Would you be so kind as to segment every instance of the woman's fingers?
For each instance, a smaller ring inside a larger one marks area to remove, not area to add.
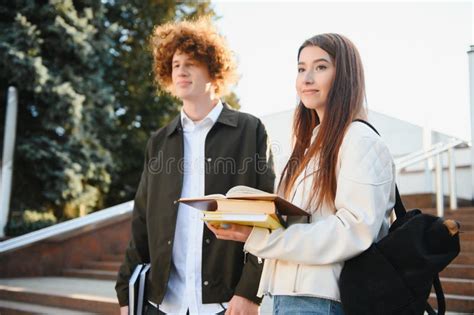
[[[244,242],[246,241],[252,229],[251,227],[234,224],[225,224],[227,225],[225,229],[216,227],[206,222],[206,224],[211,231],[215,234],[216,238],[224,240],[230,240]]]

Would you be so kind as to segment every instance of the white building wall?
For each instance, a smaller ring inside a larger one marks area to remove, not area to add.
[[[369,121],[377,129],[388,146],[392,154],[395,158],[423,149],[423,127],[379,113],[373,111],[369,111]],[[270,138],[275,160],[275,167],[277,175],[279,176],[289,157],[291,152],[292,138],[291,140],[293,117],[294,110],[289,110],[260,117],[265,125]],[[410,172],[400,174],[398,180],[401,193],[405,194],[434,192],[434,172],[424,172],[427,163],[420,163],[409,168]],[[471,194],[470,179],[470,157],[468,149],[460,149],[456,151],[455,159],[457,167],[457,182],[458,196],[463,198],[470,199]],[[449,135],[443,134],[435,131],[431,131],[431,144],[447,141],[451,138]],[[443,182],[444,190],[444,194],[448,195],[448,187],[447,172],[445,172]],[[447,167],[447,158],[442,156],[443,164]]]

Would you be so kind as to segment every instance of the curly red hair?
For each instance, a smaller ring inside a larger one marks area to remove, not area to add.
[[[229,84],[237,83],[236,65],[233,54],[228,47],[223,36],[220,35],[212,24],[210,18],[206,17],[191,21],[184,21],[176,23],[168,23],[155,27],[150,39],[150,44],[153,56],[155,80],[159,85],[163,87],[169,92],[171,92],[171,87],[172,59],[176,51],[187,54],[194,59],[207,65],[211,80],[215,87],[215,93],[220,96],[226,95]]]

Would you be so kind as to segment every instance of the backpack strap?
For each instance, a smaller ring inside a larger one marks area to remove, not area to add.
[[[425,310],[428,314],[429,315],[444,315],[446,310],[445,298],[444,295],[442,287],[440,282],[439,275],[436,275],[433,280],[433,286],[435,290],[437,301],[437,306],[438,308],[436,313],[428,302],[426,302]]]
[[[434,278],[433,285],[435,290],[437,301],[438,310],[437,308],[438,315],[444,315],[446,310],[446,306],[444,293],[442,287],[439,277],[438,273]]]

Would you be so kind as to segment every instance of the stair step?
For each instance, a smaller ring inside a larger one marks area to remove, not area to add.
[[[440,278],[444,292],[445,294],[466,295],[471,296],[469,295],[474,295],[474,279],[449,278],[443,277],[444,278]]]
[[[474,231],[474,223],[466,222],[459,221],[461,226],[461,231],[464,232],[470,232]]]
[[[474,242],[470,241],[461,241],[460,244],[461,253],[473,253],[474,251]]]
[[[452,278],[463,279],[474,279],[474,265],[452,264],[451,264],[440,273],[440,277]]]
[[[98,270],[113,271],[118,272],[119,268],[121,264],[120,262],[112,261],[88,261],[83,264],[84,269],[93,269]]]
[[[452,263],[455,264],[474,265],[474,253],[464,252],[463,252],[459,254],[459,256],[454,259]]]
[[[448,208],[445,207],[444,212],[445,215],[457,215],[462,214],[460,215],[469,214],[474,215],[474,207],[458,207],[458,209],[456,210],[452,210]],[[423,208],[421,209],[423,213],[427,213],[435,215],[437,215],[437,209],[435,208]]]
[[[98,297],[93,295],[69,294],[64,295],[60,294],[43,293],[25,288],[19,288],[1,285],[0,286],[0,296],[5,300],[35,304],[46,306],[64,308],[103,314],[117,314],[119,310],[119,307],[116,299],[102,297]]]
[[[449,294],[445,294],[446,305],[446,309],[450,312],[460,312],[470,314],[474,314],[474,297],[470,296],[460,295]],[[436,301],[436,294],[430,294],[429,302],[432,307],[436,309],[437,302]]]
[[[461,239],[459,240],[468,242],[470,241],[474,241],[474,231],[467,231],[465,232],[463,231],[459,234]],[[462,226],[461,225],[461,229],[462,231]]]
[[[458,209],[456,210],[452,210],[445,202],[445,212],[448,213],[466,212],[470,212],[474,213],[474,206],[463,206],[458,203]],[[423,212],[432,212],[436,213],[436,207],[425,207],[421,210],[423,210]]]
[[[29,303],[0,300],[0,314],[5,315],[24,315],[37,314],[60,315],[84,315],[95,314],[93,313],[80,311],[63,308],[45,306]]]
[[[109,261],[122,262],[124,259],[124,254],[106,254],[101,257],[101,261]]]
[[[62,273],[63,273],[63,276],[72,277],[77,277],[94,279],[111,280],[116,280],[117,276],[117,271],[95,270],[97,269],[77,269],[71,268],[69,269],[64,269]]]

